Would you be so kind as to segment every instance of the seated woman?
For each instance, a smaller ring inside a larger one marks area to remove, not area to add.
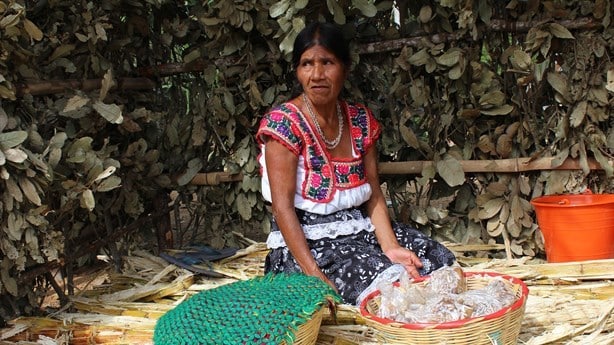
[[[377,172],[377,154],[376,143],[380,134],[380,125],[366,106],[339,98],[351,65],[349,46],[339,27],[332,24],[315,22],[302,30],[295,40],[292,61],[302,93],[269,111],[261,121],[257,134],[261,151],[262,191],[264,199],[272,204],[272,230],[267,240],[270,250],[265,265],[265,272],[299,272],[318,277],[338,290],[346,303],[356,303],[359,296],[378,276],[400,265],[413,277],[427,274],[438,268],[455,263],[455,257],[447,248],[410,226],[391,222]]]

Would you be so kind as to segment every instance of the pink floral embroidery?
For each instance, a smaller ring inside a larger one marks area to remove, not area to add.
[[[270,120],[274,122],[280,122],[283,118],[284,117],[282,113],[278,112],[272,112],[270,116]]]
[[[356,139],[361,138],[362,134],[363,134],[361,129],[359,128],[353,127],[351,133],[352,133],[351,135],[353,139]]]
[[[329,165],[326,165],[322,167],[322,175],[325,177],[331,177],[331,169]]]
[[[312,175],[311,181],[314,188],[318,188],[321,186],[322,182],[322,178],[320,175],[316,174]]]

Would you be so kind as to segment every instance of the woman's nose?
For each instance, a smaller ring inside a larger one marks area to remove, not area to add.
[[[312,72],[312,78],[317,79],[322,78],[324,74],[324,66],[321,64],[315,64],[313,69]]]

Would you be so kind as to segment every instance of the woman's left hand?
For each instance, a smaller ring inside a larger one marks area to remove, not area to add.
[[[418,269],[423,267],[422,263],[418,256],[412,251],[403,247],[399,246],[386,251],[385,255],[394,263],[400,264],[404,266],[410,276],[414,278],[419,278],[420,276]]]

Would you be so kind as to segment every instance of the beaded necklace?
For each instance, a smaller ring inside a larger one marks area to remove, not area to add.
[[[343,126],[344,128],[342,113],[341,108],[339,102],[337,102],[336,107],[337,115],[339,124],[339,128],[337,136],[334,140],[328,140],[325,136],[321,128],[310,101],[307,97],[305,93],[302,94],[304,104],[305,103],[310,116],[315,125],[317,131],[320,136],[328,149],[333,149],[339,145],[343,132]]]

